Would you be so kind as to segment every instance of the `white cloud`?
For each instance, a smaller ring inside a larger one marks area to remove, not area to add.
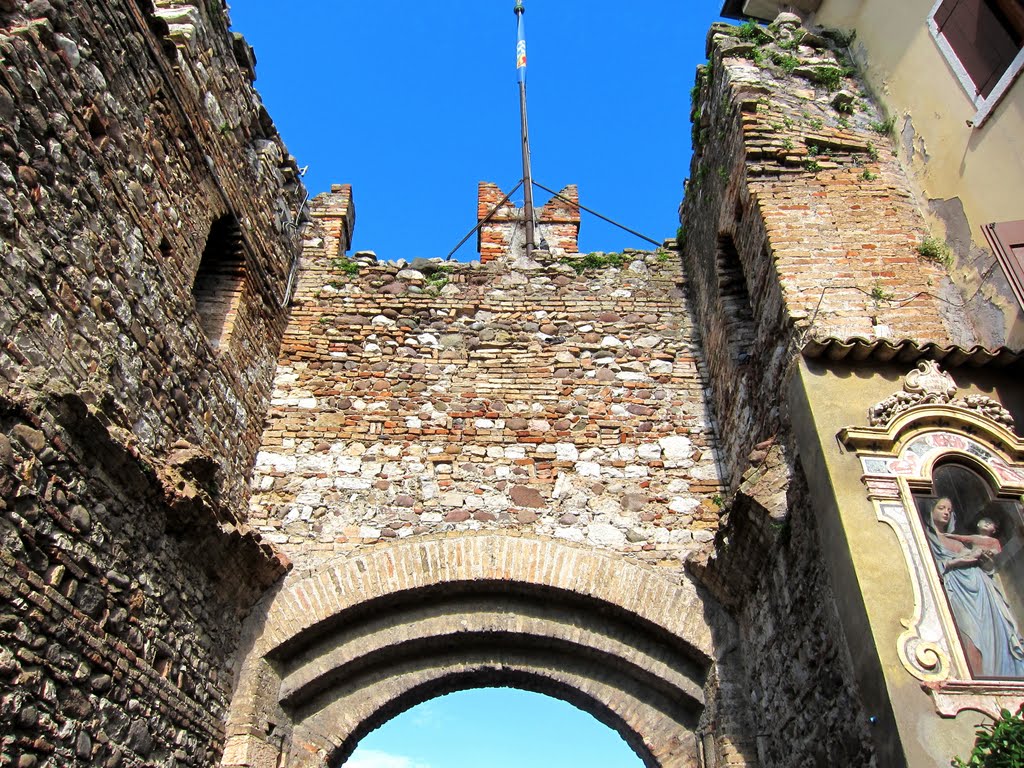
[[[441,727],[448,718],[440,711],[436,707],[431,706],[432,702],[427,702],[416,707],[409,711],[413,724],[419,728],[427,728],[435,730]]]
[[[382,751],[366,749],[357,749],[342,768],[431,768],[427,764],[418,762],[409,757],[387,753]]]

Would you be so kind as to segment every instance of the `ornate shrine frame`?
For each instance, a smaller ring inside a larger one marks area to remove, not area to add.
[[[951,611],[931,553],[915,495],[931,491],[933,471],[938,464],[951,461],[974,470],[988,482],[997,499],[1024,500],[1024,441],[1013,432],[1013,417],[994,400],[976,395],[954,400],[957,388],[951,377],[940,370],[934,361],[924,361],[906,377],[903,390],[868,410],[870,426],[843,428],[838,438],[860,458],[864,481],[878,520],[892,527],[904,554],[914,596],[914,615],[901,621],[905,629],[897,640],[897,652],[905,668],[931,692],[938,713],[949,718],[968,708],[996,718],[1002,708],[1014,711],[1024,702],[1024,679],[976,679],[970,672]]]

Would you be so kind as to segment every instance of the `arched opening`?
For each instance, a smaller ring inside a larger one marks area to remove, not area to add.
[[[450,693],[417,705],[394,717],[364,737],[344,764],[345,768],[467,768],[485,765],[491,768],[518,768],[525,765],[541,768],[583,765],[593,768],[641,768],[643,762],[621,736],[588,713],[554,697],[516,688],[486,687]]]
[[[583,709],[618,732],[650,768],[687,765],[703,703],[704,667],[682,642],[610,605],[563,590],[481,580],[403,591],[363,603],[337,615],[275,651],[271,657],[281,677],[279,704],[292,722],[300,723],[292,750],[297,756],[316,743],[332,767],[351,753],[362,736],[400,712],[442,694],[485,686],[510,686],[553,696]]]
[[[548,540],[487,534],[450,539],[407,542],[350,557],[341,557],[290,578],[258,612],[251,626],[253,643],[242,668],[232,708],[224,766],[336,768],[366,735],[403,711],[447,693],[484,687],[512,687],[551,696],[576,706],[618,732],[650,768],[688,768],[697,764],[695,735],[705,706],[705,689],[712,663],[712,626],[730,633],[722,615],[689,582],[666,579],[656,571]]]

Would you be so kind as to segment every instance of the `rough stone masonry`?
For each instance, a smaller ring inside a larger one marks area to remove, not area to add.
[[[718,518],[714,496],[721,492],[713,434],[704,402],[700,352],[692,339],[678,255],[671,251],[622,253],[619,266],[587,268],[581,259],[538,253],[538,261],[505,257],[482,266],[423,260],[415,264],[379,263],[371,256],[344,257],[344,243],[314,227],[307,231],[302,272],[282,348],[269,416],[254,476],[249,521],[297,562],[407,536],[498,528],[524,531],[617,551],[646,561],[678,566],[695,546],[711,540]],[[313,219],[321,227],[348,214],[333,195],[321,195],[312,203]]]
[[[286,312],[288,276],[297,255],[296,219],[303,192],[294,166],[253,88],[253,57],[242,39],[230,35],[222,3],[3,1],[0,7],[0,544],[0,764],[20,766],[210,766],[219,762],[241,617],[286,568],[276,552],[245,525],[246,476],[255,456]],[[234,265],[231,333],[214,338],[199,320],[195,282],[205,255],[222,248]]]

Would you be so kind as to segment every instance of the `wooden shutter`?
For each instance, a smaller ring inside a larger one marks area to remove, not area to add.
[[[983,230],[996,256],[1006,275],[1012,289],[1020,305],[1024,309],[1024,220],[989,224],[983,226]]]
[[[1023,0],[945,0],[935,12],[933,18],[938,29],[952,48],[982,97],[988,96],[1002,75],[1013,61],[1021,47],[1021,35],[1017,28]]]

